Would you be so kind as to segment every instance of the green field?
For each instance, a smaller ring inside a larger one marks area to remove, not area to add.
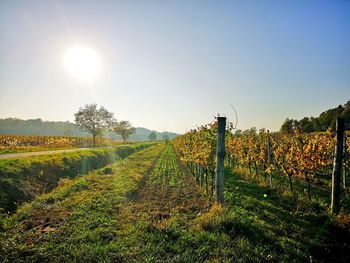
[[[347,262],[349,258],[349,231],[336,225],[323,209],[301,202],[295,203],[292,197],[273,191],[266,186],[254,181],[249,181],[242,175],[230,169],[226,170],[225,191],[226,202],[223,207],[212,203],[203,189],[199,188],[187,169],[178,159],[172,145],[158,144],[135,152],[123,159],[117,160],[112,164],[71,179],[63,179],[52,191],[38,196],[32,202],[23,204],[12,216],[3,216],[0,237],[0,262],[312,262]]]

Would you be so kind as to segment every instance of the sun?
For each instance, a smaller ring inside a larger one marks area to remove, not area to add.
[[[99,74],[101,70],[101,59],[99,55],[92,49],[88,47],[82,46],[74,46],[67,49],[64,53],[63,62],[64,60],[64,66],[68,73],[78,79],[82,81],[90,81],[96,78]]]

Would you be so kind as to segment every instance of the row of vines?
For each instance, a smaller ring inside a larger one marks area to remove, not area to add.
[[[261,176],[268,180],[271,174],[275,176],[284,176],[288,177],[290,191],[293,192],[293,179],[303,181],[307,186],[308,197],[311,199],[310,190],[311,185],[316,185],[330,191],[335,144],[336,143],[335,134],[330,132],[318,133],[300,133],[296,132],[292,134],[277,133],[270,133],[264,129],[259,130],[258,132],[254,129],[233,133],[231,128],[226,131],[226,161],[227,165],[235,167],[244,167],[249,169],[249,173]],[[216,139],[216,134],[217,130],[216,123],[200,126],[199,127],[174,140],[174,145],[178,152],[182,161],[187,163],[200,184],[205,184],[209,192],[213,193],[213,181],[215,173]],[[344,141],[344,173],[343,187],[346,188],[345,175],[349,168],[350,163],[349,158],[345,153],[350,151],[350,141]]]
[[[86,147],[93,146],[93,141],[91,137],[80,137],[58,136],[28,136],[6,135],[0,135],[0,151],[7,151],[11,152],[31,150],[34,148],[57,148],[80,147]],[[105,138],[96,138],[96,145],[102,146],[109,145],[113,144],[112,140]]]

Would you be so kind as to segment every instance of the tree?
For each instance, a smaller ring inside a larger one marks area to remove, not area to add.
[[[348,101],[346,101],[348,102],[344,104],[344,109],[341,115],[342,118],[346,119],[346,122],[349,122],[350,120],[350,100]]]
[[[311,120],[311,118],[305,117],[299,121],[300,127],[302,132],[304,132],[308,133],[313,132],[315,131],[314,126]]]
[[[87,104],[76,113],[75,114],[75,123],[79,128],[84,130],[92,134],[93,138],[93,145],[96,146],[96,137],[102,134],[106,130],[111,127],[111,126],[115,121],[112,113],[108,111],[103,107],[97,108],[97,104]]]
[[[299,130],[301,129],[299,121],[286,118],[280,129],[280,132],[287,133],[292,133],[294,131]]]
[[[280,132],[289,133],[291,133],[293,129],[293,120],[288,118],[283,122],[283,123],[280,129]]]
[[[119,122],[116,122],[113,126],[112,128],[114,132],[122,137],[123,141],[123,142],[127,142],[126,141],[131,134],[135,133],[135,128],[130,125],[132,124],[128,121],[123,121]]]
[[[320,131],[321,129],[321,125],[319,119],[320,118],[311,117],[310,120],[311,123],[313,128],[313,131]]]
[[[169,141],[169,135],[168,134],[164,134],[163,136],[163,140],[164,140],[167,145]]]
[[[150,141],[152,141],[156,140],[157,136],[155,133],[156,132],[151,132],[148,137]]]
[[[303,132],[308,133],[316,131],[320,131],[335,130],[336,119],[340,117],[345,118],[345,123],[350,123],[350,100],[343,105],[344,106],[340,105],[337,107],[327,110],[323,112],[317,117],[305,117],[298,121],[291,119],[286,119],[283,123],[280,129],[281,132],[290,133],[295,130],[299,130]],[[345,127],[350,130],[350,125]]]

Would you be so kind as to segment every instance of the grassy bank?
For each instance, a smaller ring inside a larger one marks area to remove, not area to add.
[[[114,148],[107,148],[95,149],[56,154],[52,154],[14,159],[0,159],[0,209],[6,212],[13,212],[19,204],[30,201],[37,195],[51,190],[56,186],[61,178],[72,178],[80,174],[85,174],[89,171],[103,167],[119,159],[124,158],[134,152],[149,146],[149,144],[137,144],[130,146],[118,146]]]
[[[70,180],[63,180],[52,192],[42,195],[29,204],[25,204],[12,216],[7,218],[4,223],[4,231],[0,236],[0,258],[8,262],[20,261],[31,262],[105,262],[109,261],[118,262],[121,253],[126,253],[127,249],[120,240],[127,239],[132,229],[123,228],[123,222],[129,218],[121,218],[116,216],[123,210],[126,203],[135,196],[136,191],[145,175],[152,170],[154,163],[163,146],[154,146],[133,154],[123,160],[119,160],[109,167],[92,172],[88,175]]]

